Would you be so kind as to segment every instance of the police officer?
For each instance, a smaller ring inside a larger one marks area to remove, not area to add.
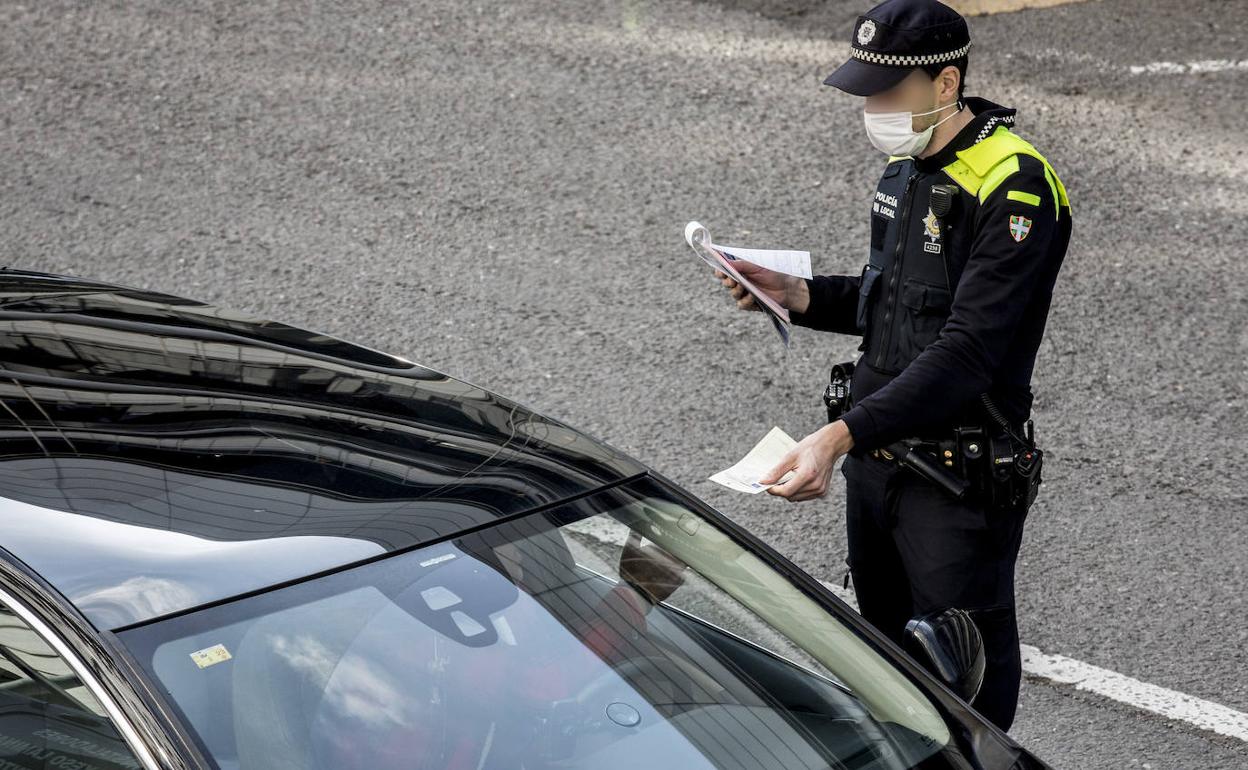
[[[837,458],[846,481],[848,564],[860,610],[867,620],[900,645],[908,619],[954,606],[969,611],[984,640],[986,663],[983,685],[971,705],[1005,731],[1012,725],[1022,676],[1014,592],[1015,563],[1030,500],[992,504],[994,477],[982,471],[984,440],[965,441],[1006,431],[1018,438],[1030,425],[1030,380],[1054,285],[1071,234],[1071,210],[1064,186],[1046,159],[1012,130],[1016,110],[963,93],[970,41],[966,20],[936,0],[887,0],[858,18],[850,37],[851,56],[823,82],[865,99],[863,120],[869,141],[888,158],[871,204],[869,257],[860,274],[794,278],[741,262],[742,273],[787,307],[795,325],[862,337],[852,375],[851,408],[802,441],[761,482],[773,483],[792,468],[795,477],[767,491],[795,502],[824,496]],[[888,447],[905,438],[924,442],[932,459],[980,479],[979,491],[958,498],[900,464]],[[744,309],[758,309],[742,288],[721,273],[719,277]]]

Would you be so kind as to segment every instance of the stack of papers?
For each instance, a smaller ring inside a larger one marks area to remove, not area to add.
[[[785,345],[789,345],[791,323],[788,311],[742,275],[731,263],[739,260],[743,260],[774,271],[803,278],[812,278],[810,253],[806,251],[750,249],[733,246],[722,246],[712,242],[708,230],[698,222],[692,221],[685,226],[685,240],[698,256],[714,268],[728,275],[744,287],[754,298],[756,303],[769,317]]]
[[[794,471],[788,471],[776,482],[769,484],[762,484],[757,481],[778,464],[787,452],[796,446],[797,442],[778,427],[773,427],[764,438],[755,445],[746,456],[734,465],[709,477],[713,481],[736,491],[754,494],[786,481],[793,475]]]

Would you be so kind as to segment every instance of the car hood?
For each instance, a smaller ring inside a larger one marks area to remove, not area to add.
[[[0,545],[72,600],[99,628],[124,626],[452,535],[581,494],[645,471],[645,467],[608,445],[474,385],[417,364],[326,335],[258,319],[190,300],[69,277],[3,270],[0,278]]]

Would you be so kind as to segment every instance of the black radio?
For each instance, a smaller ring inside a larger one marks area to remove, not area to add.
[[[829,423],[836,421],[849,408],[850,394],[850,384],[855,364],[852,360],[834,365],[831,370],[829,385],[824,389],[823,400],[827,409]]]

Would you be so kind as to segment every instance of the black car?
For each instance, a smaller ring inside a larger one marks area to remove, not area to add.
[[[933,658],[921,664],[878,634],[822,585],[726,517],[613,447],[479,387],[407,361],[326,336],[175,297],[69,277],[3,270],[0,281],[0,769],[212,768],[254,770],[749,768],[1046,768],[973,711],[932,670],[959,684],[976,665],[973,629],[926,618],[913,629]]]

